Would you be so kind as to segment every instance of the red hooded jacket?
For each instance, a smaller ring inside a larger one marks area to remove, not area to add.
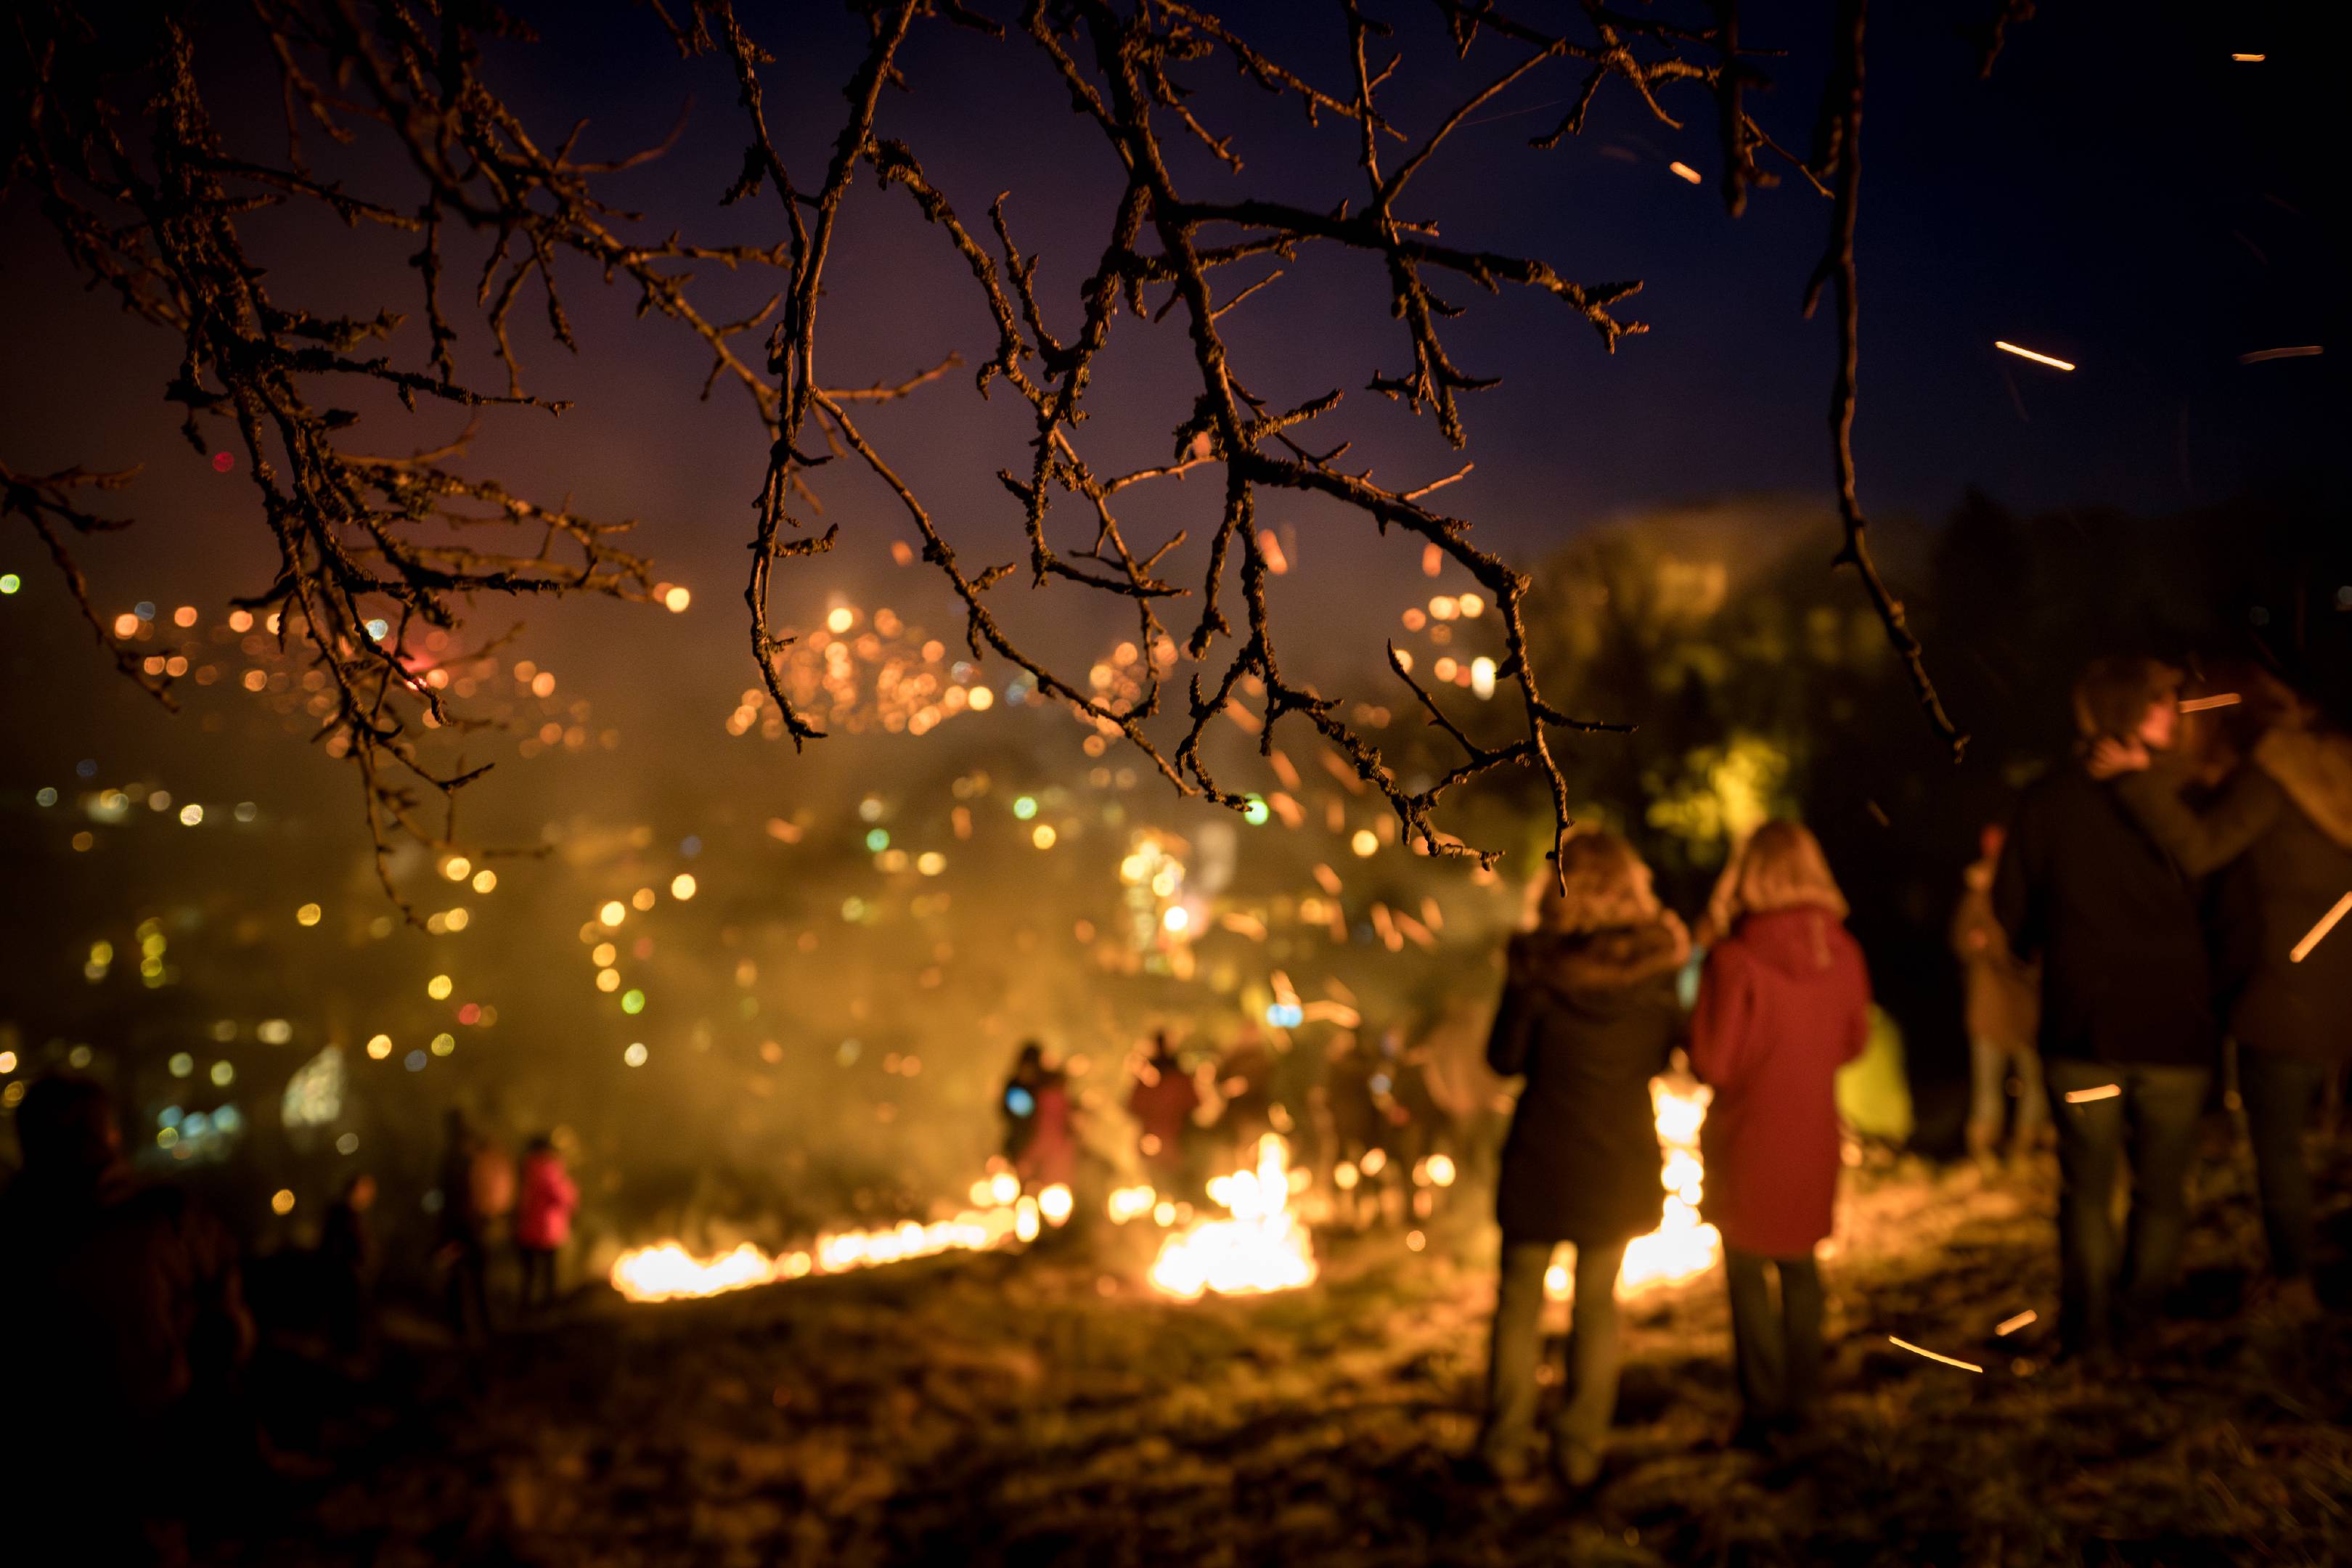
[[[551,1150],[539,1150],[527,1154],[523,1163],[521,1194],[514,1222],[515,1240],[520,1247],[547,1250],[561,1248],[568,1239],[572,1216],[579,1203],[579,1194],[558,1155]]]
[[[1730,1247],[1775,1258],[1810,1258],[1814,1245],[1831,1234],[1841,1154],[1833,1082],[1836,1070],[1861,1054],[1866,1039],[1870,987],[1861,949],[1833,913],[1805,906],[1748,915],[1707,956],[1692,1025],[1689,1053],[1694,1071],[1714,1089],[1700,1136],[1705,1182],[1702,1211]]]

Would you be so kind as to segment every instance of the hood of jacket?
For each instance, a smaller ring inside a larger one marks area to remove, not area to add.
[[[1530,981],[1569,998],[1593,998],[1629,988],[1679,968],[1685,950],[1673,930],[1661,921],[1568,934],[1535,932],[1513,938],[1513,970]]]
[[[1830,969],[1834,962],[1836,950],[1832,933],[1843,931],[1842,921],[1829,910],[1815,906],[1795,906],[1743,916],[1735,934],[1736,940],[1751,954],[1771,967],[1794,976],[1810,977]]]
[[[2319,731],[2278,727],[2266,734],[2255,748],[2254,760],[2326,835],[2346,849],[2352,850],[2352,738]]]

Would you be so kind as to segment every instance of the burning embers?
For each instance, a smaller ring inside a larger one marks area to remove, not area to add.
[[[1223,1295],[1258,1293],[1299,1288],[1314,1281],[1318,1269],[1308,1230],[1290,1208],[1291,1186],[1286,1143],[1272,1132],[1260,1139],[1256,1168],[1215,1178],[1209,1184],[1209,1194],[1234,1217],[1202,1222],[1166,1239],[1148,1275],[1151,1284],[1165,1294],[1188,1301],[1212,1292]]]
[[[1679,1089],[1662,1077],[1651,1084],[1656,1131],[1666,1158],[1661,1179],[1667,1194],[1660,1226],[1629,1244],[1619,1278],[1619,1294],[1630,1295],[1655,1286],[1681,1282],[1709,1271],[1720,1258],[1721,1240],[1715,1227],[1703,1222],[1699,1215],[1703,1172],[1698,1149],[1699,1131],[1712,1092],[1697,1083]],[[1573,1293],[1570,1270],[1556,1262],[1547,1273],[1547,1293],[1555,1300],[1565,1300]]]
[[[893,1227],[821,1234],[812,1248],[772,1256],[748,1242],[715,1258],[696,1258],[676,1240],[629,1250],[614,1261],[609,1275],[614,1288],[631,1301],[650,1302],[704,1297],[751,1287],[898,1263],[954,1250],[985,1251],[1011,1241],[1034,1241],[1045,1225],[1059,1226],[1070,1217],[1074,1201],[1067,1186],[1050,1185],[1034,1197],[1018,1194],[1018,1183],[1002,1176],[998,1184],[980,1184],[974,1191],[999,1201],[927,1226],[909,1220]]]

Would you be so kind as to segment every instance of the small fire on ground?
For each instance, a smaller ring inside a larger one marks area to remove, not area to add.
[[[1693,1279],[1712,1269],[1721,1257],[1721,1241],[1716,1227],[1702,1221],[1699,1214],[1703,1173],[1697,1141],[1712,1090],[1702,1084],[1678,1088],[1662,1077],[1651,1082],[1655,1128],[1665,1159],[1661,1179],[1666,1194],[1660,1226],[1629,1243],[1618,1279],[1621,1297]],[[1555,1260],[1546,1274],[1546,1291],[1553,1300],[1573,1298],[1573,1278],[1567,1265]]]
[[[1271,1132],[1260,1139],[1256,1167],[1212,1179],[1208,1194],[1233,1217],[1203,1221],[1165,1238],[1148,1276],[1152,1287],[1178,1300],[1194,1300],[1208,1293],[1225,1295],[1262,1293],[1302,1287],[1314,1281],[1318,1271],[1308,1230],[1290,1206],[1293,1186],[1286,1142]]]
[[[973,1184],[973,1206],[950,1218],[926,1225],[910,1220],[890,1227],[822,1233],[811,1247],[772,1256],[748,1242],[716,1257],[697,1257],[676,1239],[624,1252],[609,1271],[613,1287],[629,1301],[650,1302],[705,1297],[746,1288],[898,1263],[953,1250],[986,1250],[1013,1242],[1033,1242],[1045,1226],[1065,1224],[1074,1210],[1070,1188],[1056,1183],[1033,1196],[1022,1195],[1018,1180],[1006,1172]]]

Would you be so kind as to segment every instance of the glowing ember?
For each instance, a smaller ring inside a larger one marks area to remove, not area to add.
[[[1114,1189],[1108,1197],[1107,1206],[1108,1217],[1114,1224],[1123,1224],[1152,1214],[1159,1201],[1155,1190],[1149,1184]]]
[[[2062,371],[2070,372],[2076,368],[2074,363],[2059,359],[1997,339],[1994,345],[1997,349],[2021,358]]]
[[[2066,1103],[2073,1104],[2085,1103],[2120,1097],[2123,1092],[2119,1084],[2110,1084],[2066,1092],[2063,1097]]]
[[[1977,1373],[1981,1373],[1982,1366],[1939,1353],[1890,1334],[1889,1342],[1900,1348],[1936,1362]]]
[[[1316,1279],[1318,1269],[1308,1232],[1289,1208],[1290,1186],[1286,1143],[1270,1132],[1260,1138],[1256,1168],[1215,1178],[1209,1184],[1209,1194],[1234,1217],[1202,1223],[1165,1240],[1148,1277],[1155,1288],[1180,1300],[1193,1300],[1209,1292],[1226,1295],[1265,1292],[1303,1287]]]
[[[2290,953],[2291,962],[2302,963],[2309,953],[2352,910],[2352,892],[2347,892],[2296,944]]]
[[[1655,1130],[1666,1157],[1661,1179],[1666,1194],[1660,1226],[1629,1244],[1619,1277],[1618,1290],[1621,1297],[1693,1279],[1710,1270],[1722,1255],[1718,1231],[1699,1217],[1703,1172],[1697,1141],[1712,1090],[1700,1084],[1679,1089],[1663,1078],[1651,1081]],[[1572,1279],[1567,1268],[1556,1262],[1546,1273],[1546,1292],[1555,1300],[1572,1297]]]

